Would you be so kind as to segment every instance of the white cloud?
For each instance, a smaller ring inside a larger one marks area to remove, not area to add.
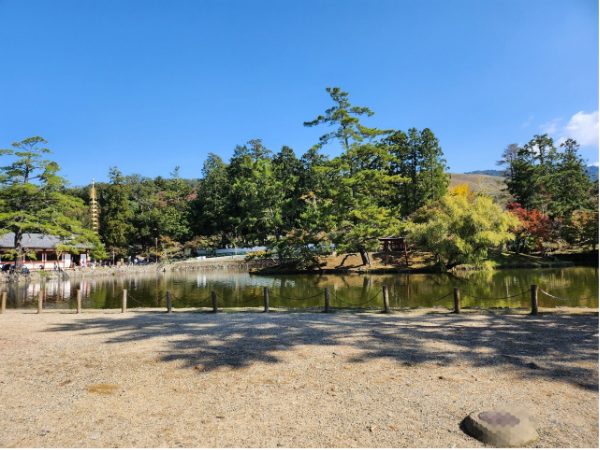
[[[598,111],[587,113],[580,111],[573,115],[562,131],[562,135],[566,138],[573,138],[582,146],[598,146],[599,140],[599,115]]]

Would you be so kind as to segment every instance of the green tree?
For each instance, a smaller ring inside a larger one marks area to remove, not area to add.
[[[51,151],[45,147],[47,141],[40,136],[34,136],[12,144],[12,148],[0,150],[0,156],[9,160],[6,165],[0,167],[0,233],[14,232],[14,255],[17,265],[22,264],[26,251],[22,245],[23,234],[34,232],[60,237],[62,241],[61,246],[62,250],[78,253],[80,244],[92,244],[94,248],[93,257],[103,256],[103,249],[97,235],[92,231],[84,227],[77,217],[85,207],[82,200],[65,192],[66,181],[58,175],[60,165],[43,157]]]
[[[445,195],[449,182],[449,177],[446,171],[446,162],[441,148],[437,139],[432,131],[427,128],[420,131],[412,127],[407,133],[397,131],[385,138],[382,143],[393,156],[390,172],[405,179],[406,182],[398,184],[394,200],[395,204],[400,203],[402,216],[406,217],[427,203],[438,199]]]
[[[407,181],[402,176],[391,173],[390,167],[393,157],[385,147],[374,144],[354,144],[349,150],[331,163],[337,173],[329,178],[337,179],[333,193],[334,204],[336,208],[337,224],[333,231],[334,241],[342,252],[360,252],[363,265],[371,265],[368,252],[376,249],[378,245],[378,238],[396,234],[400,228],[399,211],[394,205],[393,199],[399,185]]]
[[[190,220],[191,209],[190,206],[190,201],[193,196],[193,190],[191,185],[180,177],[179,172],[179,167],[176,167],[169,179],[164,179],[159,177],[154,181],[158,188],[158,192],[156,204],[156,209],[159,211],[157,225],[158,233],[164,238],[181,243],[184,242],[191,237]]]
[[[551,179],[552,195],[548,208],[551,214],[556,217],[568,217],[573,211],[585,207],[592,184],[586,172],[586,166],[583,160],[578,153],[579,145],[574,139],[567,139],[561,146],[562,151],[557,157],[557,162],[553,168],[549,178]]]
[[[536,209],[544,213],[550,213],[551,203],[554,196],[556,187],[554,174],[559,155],[552,138],[545,134],[543,135],[536,135],[524,146],[518,149],[510,165],[507,169],[513,176],[506,181],[509,190],[515,201],[527,209]]]
[[[109,169],[109,174],[110,184],[101,192],[100,203],[100,234],[104,243],[110,251],[119,256],[125,256],[128,252],[128,247],[131,242],[130,238],[134,230],[131,222],[133,215],[129,202],[130,190],[122,173],[116,166]]]
[[[231,186],[229,206],[229,219],[232,224],[233,236],[247,244],[266,243],[270,236],[279,236],[281,232],[281,210],[283,199],[282,187],[275,177],[271,156],[272,152],[264,147],[260,138],[248,142],[248,146],[238,146],[235,151],[227,170]]]
[[[373,112],[368,107],[354,106],[350,103],[348,93],[336,87],[326,89],[335,104],[316,118],[303,124],[309,127],[325,125],[336,129],[321,136],[315,148],[318,149],[334,139],[340,143],[343,151],[341,155],[319,171],[326,176],[328,189],[324,196],[315,193],[316,198],[321,198],[321,203],[326,204],[325,199],[331,199],[334,207],[335,227],[329,231],[333,240],[341,251],[359,251],[364,265],[370,264],[368,250],[373,249],[377,242],[377,238],[397,228],[398,221],[389,199],[395,185],[402,181],[402,177],[391,173],[390,167],[391,157],[387,149],[371,142],[376,138],[388,132],[363,125],[360,121],[361,116],[372,116]]]
[[[504,168],[504,175],[508,182],[512,182],[514,179],[514,172],[513,165],[517,158],[519,147],[517,144],[514,143],[507,146],[503,152],[500,160],[496,161],[496,165]]]
[[[228,175],[227,166],[219,156],[210,152],[202,168],[202,179],[199,186],[197,196],[192,205],[192,228],[195,235],[200,236],[209,236],[220,235],[222,245],[226,240],[226,235],[231,231],[227,213],[229,208],[230,190],[230,183]]]
[[[312,121],[304,122],[304,126],[310,127],[324,125],[337,128],[334,130],[323,135],[319,139],[319,143],[315,146],[320,147],[325,145],[333,139],[337,139],[340,143],[344,151],[348,151],[353,142],[359,143],[382,134],[382,131],[375,128],[369,128],[360,123],[360,116],[366,116],[368,117],[374,114],[368,107],[352,106],[349,100],[349,94],[343,91],[338,87],[327,87],[326,90],[333,101],[334,105],[326,110],[324,115],[320,115]]]
[[[275,155],[272,162],[274,178],[282,190],[281,215],[281,230],[280,234],[284,234],[293,229],[302,210],[302,202],[299,200],[302,194],[300,180],[303,169],[303,164],[296,156],[293,150],[287,146],[283,146],[279,153]]]
[[[505,212],[488,196],[458,195],[447,194],[438,201],[430,203],[414,213],[407,225],[410,241],[433,253],[439,264],[447,269],[452,269],[455,265],[466,263],[481,266],[486,259],[490,248],[497,248],[514,239],[514,235],[510,232],[510,228],[518,225],[517,219],[509,213]]]

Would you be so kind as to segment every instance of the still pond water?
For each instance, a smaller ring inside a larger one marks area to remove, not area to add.
[[[260,276],[239,272],[204,272],[136,274],[78,280],[49,280],[42,284],[33,282],[8,285],[8,308],[36,308],[39,290],[45,290],[44,308],[75,308],[77,290],[81,288],[84,308],[120,308],[123,289],[128,289],[128,307],[164,307],[166,291],[170,291],[173,299],[173,307],[209,307],[212,289],[218,294],[219,307],[259,307],[263,305],[263,287],[269,288],[271,307],[300,308],[322,308],[325,288],[331,288],[331,307],[366,308],[382,308],[381,286],[387,285],[390,293],[390,306],[396,308],[430,307],[439,306],[451,308],[453,303],[452,293],[453,287],[460,287],[463,307],[530,307],[530,284],[537,284],[542,290],[562,299],[558,300],[540,292],[539,303],[541,307],[573,306],[598,308],[598,267],[571,267],[558,269],[523,269],[470,273],[467,278],[459,278],[445,274],[327,275],[322,276],[310,275]]]

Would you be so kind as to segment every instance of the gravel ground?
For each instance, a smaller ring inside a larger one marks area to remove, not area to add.
[[[81,314],[46,312],[38,316],[28,311],[7,311],[0,320],[0,447],[479,447],[483,445],[460,431],[460,421],[473,410],[508,405],[527,408],[540,434],[539,447],[598,447],[598,314],[551,314],[535,317],[495,313],[454,315],[439,311],[414,311],[387,315],[371,313],[228,313],[210,314],[179,312],[170,315],[158,312],[85,312]]]

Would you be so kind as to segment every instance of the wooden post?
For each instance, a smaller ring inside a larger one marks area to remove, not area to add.
[[[531,285],[531,315],[537,315],[538,313],[538,286],[534,284],[535,285]]]
[[[7,292],[2,292],[1,301],[0,314],[4,314],[6,309],[7,297]]]
[[[172,302],[170,290],[169,292],[167,289],[166,294],[166,303],[167,313],[172,313]]]
[[[325,288],[324,294],[325,298],[324,312],[326,312],[326,313],[330,312],[330,293],[329,288]]]
[[[264,287],[263,289],[264,303],[264,312],[267,313],[269,312],[269,291],[268,287]]]
[[[384,307],[383,311],[384,313],[388,313],[390,312],[389,305],[389,296],[388,287],[385,285],[382,286],[383,296],[383,305]]]
[[[40,314],[42,313],[43,305],[43,292],[40,288],[40,291],[38,295],[38,306],[37,313]]]
[[[79,314],[81,313],[82,305],[82,294],[80,289],[77,289],[77,293],[76,300],[77,304],[76,305],[76,310],[77,314]]]
[[[127,289],[123,289],[122,298],[122,303],[121,312],[124,313],[127,311]]]
[[[216,292],[214,291],[215,290],[211,291],[211,296],[213,313],[215,313],[218,311],[217,296]]]
[[[460,291],[458,287],[455,287],[454,290],[454,309],[453,313],[458,314],[460,314],[461,310],[460,309]]]

